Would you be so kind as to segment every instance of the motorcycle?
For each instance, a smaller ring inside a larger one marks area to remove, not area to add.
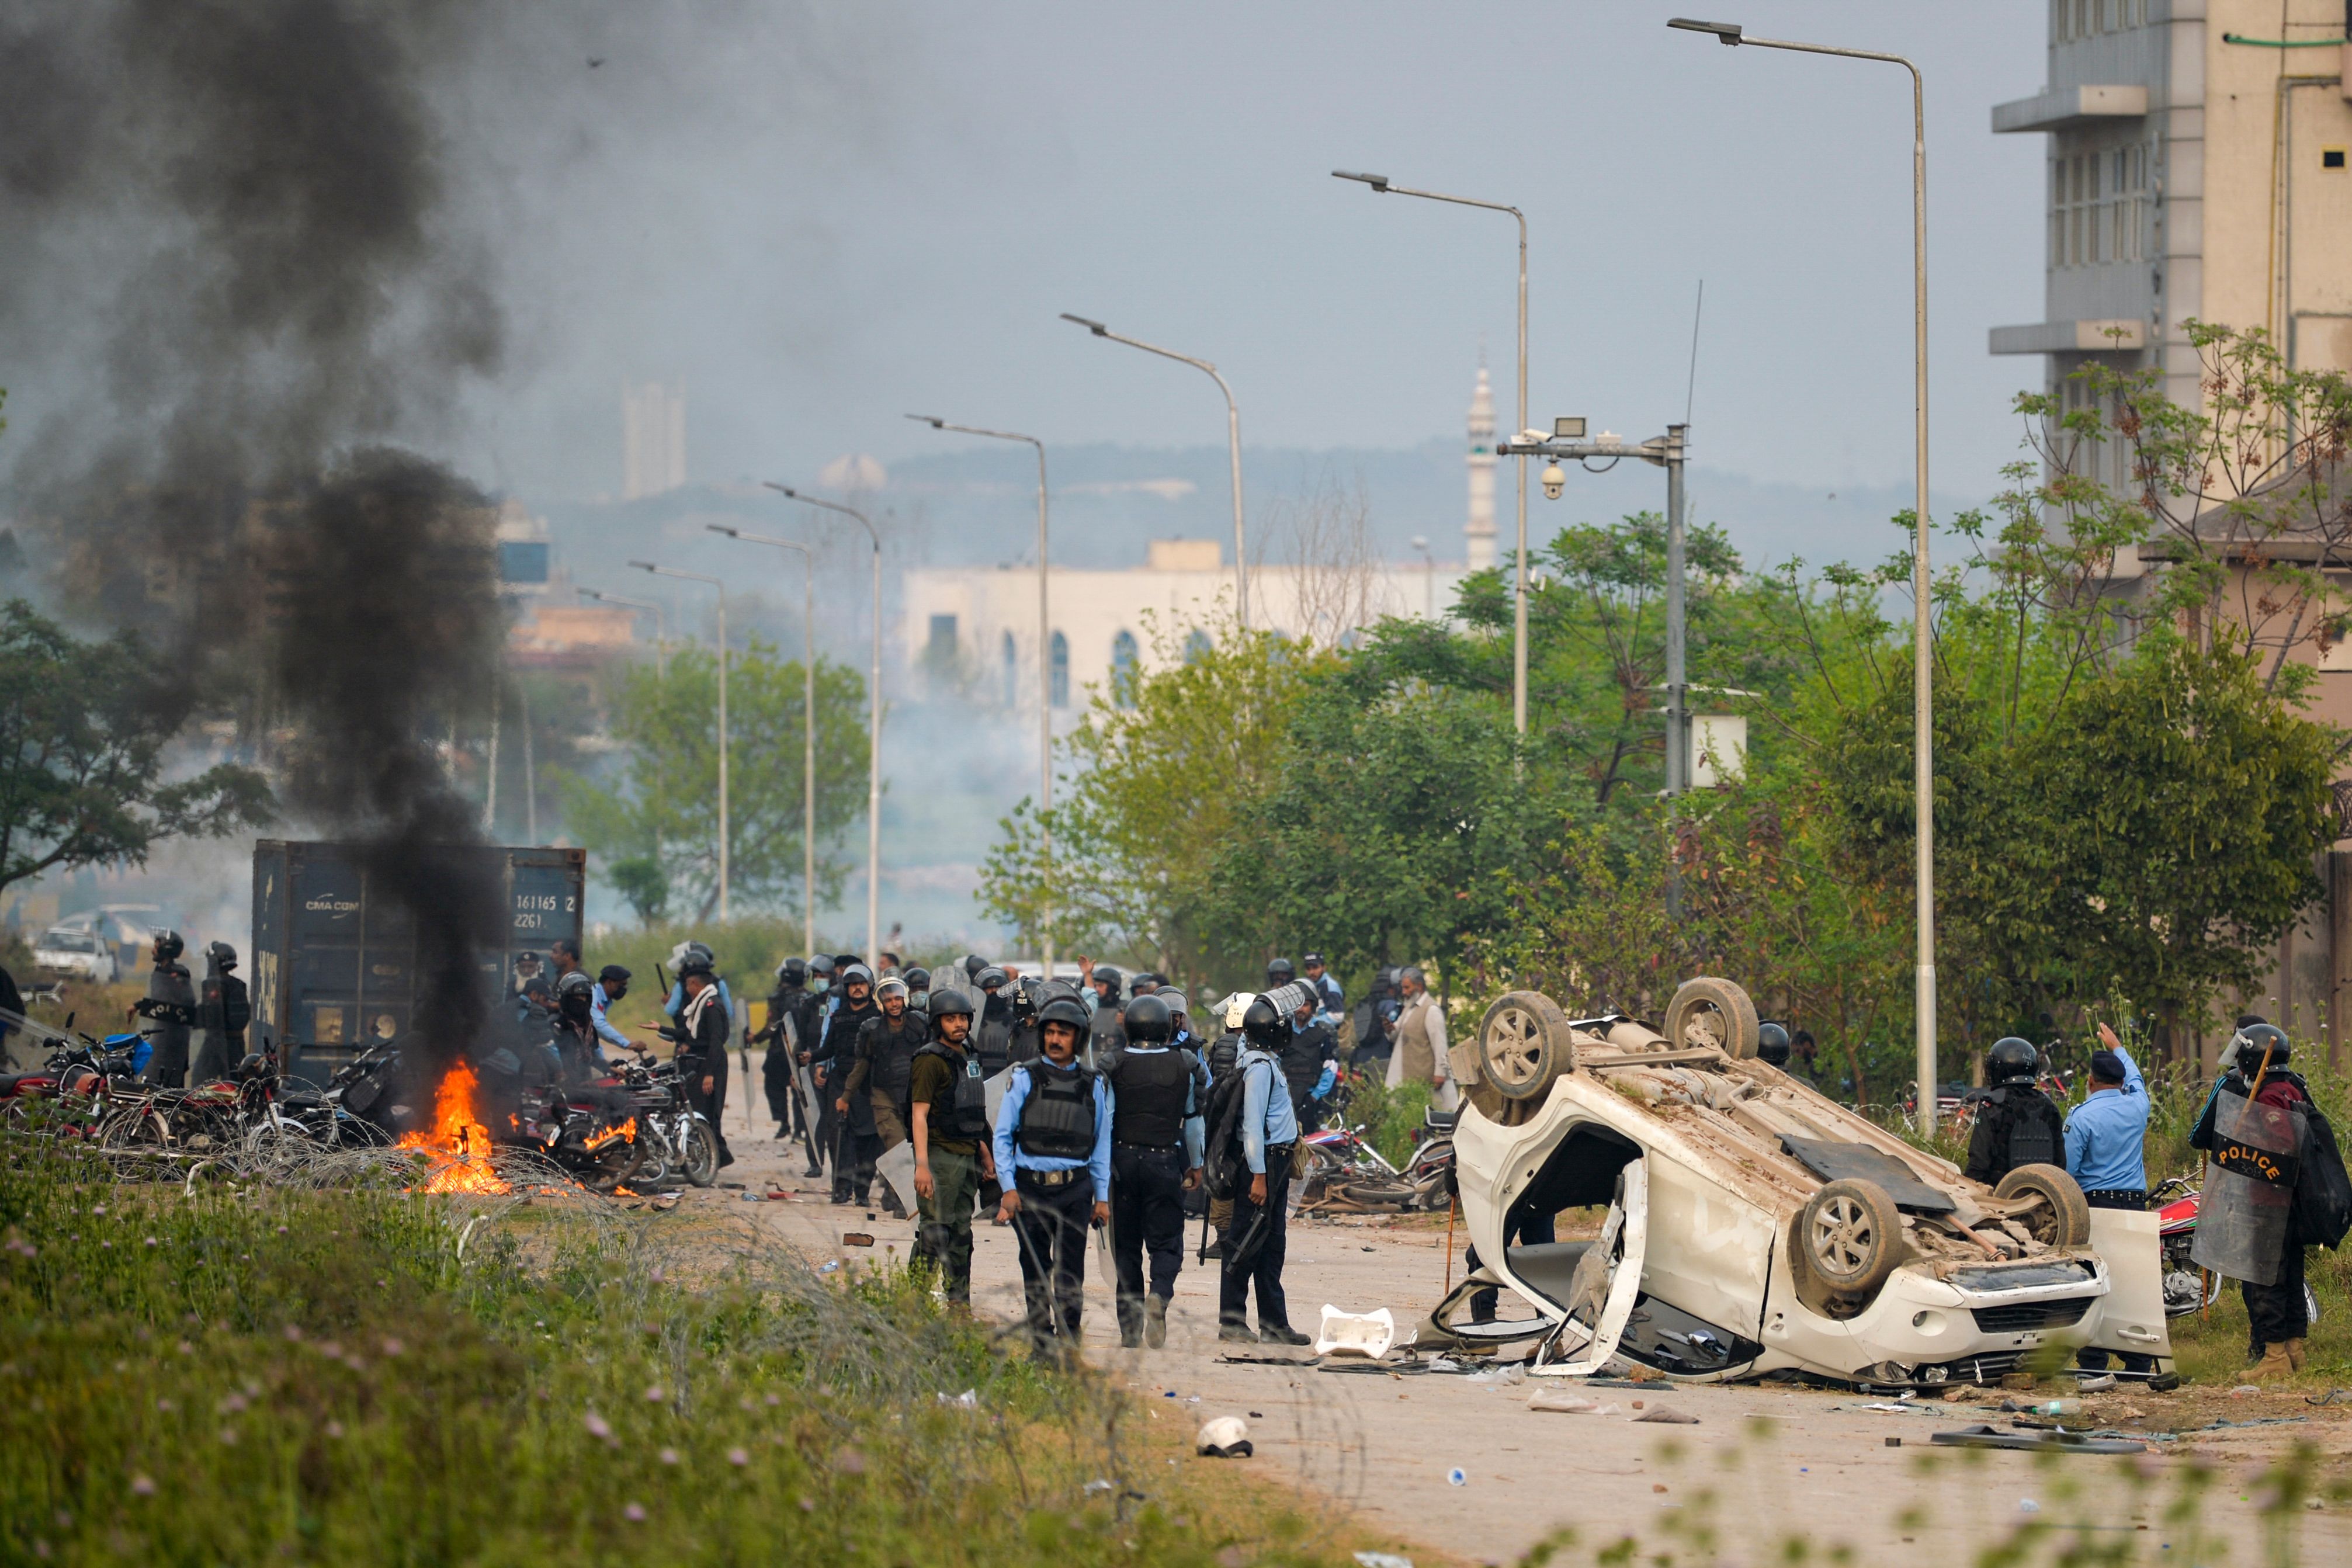
[[[646,1158],[650,1140],[643,1134],[641,1117],[632,1111],[620,1111],[584,1100],[557,1084],[524,1087],[512,1122],[512,1136],[494,1136],[494,1141],[527,1147],[554,1162],[592,1191],[608,1194],[636,1176]]]
[[[718,1140],[707,1119],[690,1108],[680,1073],[674,1061],[629,1064],[620,1070],[621,1085],[635,1106],[638,1141],[645,1146],[644,1161],[634,1179],[647,1186],[676,1177],[704,1189],[716,1184],[719,1167]]]
[[[1328,1203],[1351,1209],[1440,1210],[1451,1204],[1453,1163],[1452,1114],[1426,1110],[1423,1127],[1417,1131],[1415,1152],[1402,1170],[1390,1162],[1354,1127],[1326,1128],[1304,1137],[1311,1163],[1301,1184],[1301,1205]]]
[[[2212,1305],[2221,1298],[2226,1282],[2221,1276],[2202,1271],[2191,1258],[2202,1193],[2182,1177],[2168,1178],[2150,1192],[2150,1198],[2162,1205],[2158,1211],[2165,1310],[2168,1319],[2184,1316]],[[2319,1305],[2307,1281],[2304,1288],[2306,1320],[2315,1325],[2320,1319]]]
[[[61,1130],[85,1135],[107,1117],[110,1091],[133,1084],[141,1064],[136,1053],[142,1038],[135,1034],[111,1036],[101,1041],[83,1034],[77,1045],[69,1036],[58,1032],[49,1037],[58,1044],[39,1070],[0,1076],[0,1120],[12,1129],[26,1129],[35,1123],[61,1118]]]

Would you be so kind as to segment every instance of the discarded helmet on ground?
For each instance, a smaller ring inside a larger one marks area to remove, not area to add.
[[[1159,994],[1155,993],[1130,1000],[1124,1013],[1124,1031],[1130,1042],[1150,1045],[1164,1045],[1173,1037],[1172,1016],[1167,1005]]]
[[[2040,1064],[2040,1052],[2030,1041],[2012,1036],[1999,1039],[1989,1050],[1986,1060],[1987,1079],[1995,1086],[2021,1080],[2032,1081],[2038,1072]]]
[[[1248,1437],[1246,1424],[1237,1416],[1221,1416],[1204,1423],[1196,1436],[1196,1451],[1202,1456],[1218,1458],[1254,1457],[1254,1447]]]

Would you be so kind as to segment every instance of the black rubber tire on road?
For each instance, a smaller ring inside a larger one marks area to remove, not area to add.
[[[1696,977],[1684,983],[1676,991],[1666,1013],[1664,1033],[1671,1049],[1713,1046],[1737,1060],[1755,1058],[1759,1040],[1759,1021],[1754,1004],[1745,989],[1730,980],[1715,977]]]
[[[1557,1004],[1541,993],[1513,990],[1488,1006],[1477,1034],[1478,1060],[1485,1083],[1507,1100],[1533,1100],[1547,1095],[1554,1082],[1575,1068],[1576,1054],[1570,1020]]]
[[[1794,1229],[1803,1277],[1825,1297],[1854,1310],[1873,1299],[1906,1256],[1900,1213],[1885,1188],[1865,1179],[1843,1179],[1826,1184],[1810,1197],[1801,1210]]]
[[[697,1188],[708,1188],[715,1184],[719,1168],[719,1150],[715,1133],[707,1121],[697,1116],[689,1121],[686,1136],[686,1146],[680,1152],[681,1163],[678,1173]]]
[[[2009,1199],[2030,1195],[2042,1200],[2040,1206],[2015,1217],[2040,1241],[2052,1247],[2069,1247],[2087,1245],[2090,1238],[2089,1207],[2081,1187],[2068,1173],[2055,1164],[2035,1163],[2018,1167],[2005,1174],[1994,1187],[1995,1198]]]

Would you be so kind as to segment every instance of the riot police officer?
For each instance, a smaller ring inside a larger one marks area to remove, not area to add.
[[[228,942],[215,941],[207,948],[207,970],[198,1008],[198,1021],[205,1034],[191,1080],[199,1085],[229,1076],[247,1055],[246,1035],[252,1016],[246,984],[233,973],[239,962],[235,949]]]
[[[153,938],[152,963],[146,997],[133,1006],[133,1013],[148,1021],[145,1030],[152,1046],[143,1078],[158,1087],[184,1088],[190,1063],[191,1030],[197,1018],[197,999],[189,969],[179,962],[184,944],[177,931],[159,931]]]
[[[1336,1084],[1339,1050],[1337,1037],[1331,1026],[1318,1016],[1318,995],[1307,985],[1294,982],[1265,993],[1289,1012],[1290,1034],[1280,1048],[1281,1066],[1302,1134],[1318,1130],[1325,1100]]]
[[[949,1304],[970,1306],[973,1214],[984,1184],[996,1181],[986,1105],[985,1079],[970,1048],[973,1005],[961,991],[947,989],[933,994],[930,1014],[935,1037],[917,1051],[910,1073],[909,1126],[915,1158],[915,1184],[919,1221],[912,1258],[928,1261],[941,1273]]]
[[[881,1013],[860,1025],[853,1061],[843,1087],[844,1101],[864,1097],[874,1128],[876,1158],[907,1142],[912,1068],[915,1054],[929,1039],[929,1016],[908,1007],[909,988],[902,975],[882,978],[876,989]],[[894,1216],[902,1215],[908,1194],[886,1186],[886,1206]]]
[[[776,1127],[775,1140],[783,1140],[796,1130],[814,1146],[813,1131],[806,1127],[806,1109],[799,1103],[797,1077],[799,1034],[797,1015],[806,995],[808,971],[805,960],[789,956],[776,967],[776,985],[767,1002],[767,1021],[751,1043],[766,1043],[768,1047],[762,1060],[762,1086]]]
[[[1165,1345],[1167,1309],[1181,1266],[1184,1194],[1200,1184],[1202,1160],[1202,1110],[1207,1086],[1197,1057],[1173,1045],[1174,1020],[1161,993],[1131,999],[1125,1014],[1126,1044],[1103,1065],[1113,1104],[1110,1204],[1111,1243],[1117,1279],[1116,1306],[1123,1347]],[[1146,1291],[1143,1260],[1150,1251],[1150,1286]]]
[[[1013,1224],[1019,1242],[1029,1332],[1039,1355],[1075,1363],[1077,1357],[1088,1225],[1108,1223],[1113,1107],[1111,1091],[1102,1077],[1076,1060],[1090,1021],[1081,1002],[1057,995],[1038,1009],[1042,1056],[1014,1068],[999,1110],[992,1153],[1004,1186],[998,1216]]]
[[[831,1197],[836,1205],[868,1202],[878,1146],[869,1101],[862,1095],[847,1095],[843,1086],[856,1061],[857,1033],[867,1020],[880,1016],[881,1010],[873,996],[874,976],[862,963],[851,963],[839,968],[840,995],[830,1015],[815,1054],[814,1068],[827,1118],[831,1121],[835,1164]]]
[[[1286,1345],[1308,1342],[1289,1324],[1282,1276],[1286,1252],[1286,1202],[1292,1159],[1300,1133],[1278,1055],[1291,1041],[1295,1004],[1286,996],[1262,994],[1248,1002],[1240,1024],[1245,1040],[1235,1068],[1244,1076],[1240,1129],[1248,1183],[1234,1194],[1230,1219],[1221,1237],[1220,1340],[1260,1340]],[[1255,1285],[1259,1331],[1253,1337],[1247,1323],[1248,1297]]]
[[[1995,1185],[2010,1172],[2028,1164],[2056,1164],[2062,1162],[2064,1136],[2063,1113],[2036,1085],[2041,1054],[2032,1043],[2018,1037],[2006,1037],[1995,1042],[1985,1058],[1988,1085],[1971,1135],[1963,1173],[1968,1179]]]

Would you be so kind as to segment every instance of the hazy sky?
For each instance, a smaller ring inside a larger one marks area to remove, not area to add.
[[[506,376],[467,396],[466,462],[528,494],[589,496],[619,485],[618,389],[624,378],[683,378],[695,478],[805,477],[839,452],[938,452],[943,439],[899,418],[911,409],[1068,440],[1191,447],[1223,437],[1216,389],[1192,370],[1099,342],[1055,318],[1065,309],[1218,362],[1237,389],[1247,442],[1304,447],[1406,445],[1457,430],[1482,337],[1509,418],[1514,233],[1508,217],[1375,194],[1329,178],[1334,166],[1523,205],[1531,223],[1532,415],[1576,412],[1639,436],[1682,414],[1696,285],[1706,279],[1694,436],[1702,465],[1827,487],[1906,479],[1911,449],[1909,82],[1898,68],[1724,47],[1662,26],[1695,0],[1594,4],[939,3],[864,0],[853,6],[643,5],[568,28],[544,16],[491,52],[465,95],[453,138],[489,219],[516,331]],[[2042,85],[2045,6],[2036,0],[1934,5],[1751,0],[1721,13],[1759,32],[1908,52],[1927,73],[1935,479],[1939,489],[1986,494],[2016,447],[2007,400],[2041,365],[1985,353],[1989,326],[2040,319],[2042,137],[1993,137],[1988,107]]]

